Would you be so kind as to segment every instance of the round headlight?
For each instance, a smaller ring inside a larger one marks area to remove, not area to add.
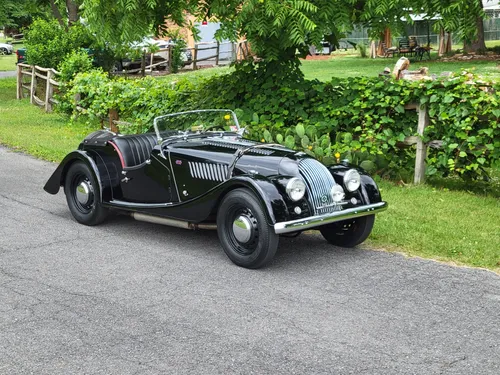
[[[332,188],[330,193],[332,198],[333,202],[338,203],[342,201],[345,197],[345,193],[341,185],[334,185]]]
[[[293,201],[297,201],[303,198],[305,194],[306,189],[306,185],[305,184],[301,179],[297,178],[293,178],[287,183],[286,190],[286,191],[289,196]]]
[[[360,187],[360,180],[361,178],[359,172],[354,169],[350,169],[345,173],[344,178],[344,185],[348,191],[352,192],[356,190]]]

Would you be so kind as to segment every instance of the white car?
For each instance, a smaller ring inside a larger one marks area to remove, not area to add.
[[[4,43],[0,43],[0,55],[9,55],[13,53],[13,46],[9,44]]]
[[[142,39],[144,40],[140,43],[137,43],[136,46],[141,47],[146,51],[148,50],[148,46],[155,45],[161,50],[167,49],[170,46],[174,46],[176,42],[157,39],[149,38],[150,37]],[[188,65],[192,63],[192,53],[190,48],[185,48],[181,54],[182,61],[184,62],[184,65]],[[160,57],[168,61],[169,56],[168,51],[162,51],[160,52],[156,52],[155,55]]]

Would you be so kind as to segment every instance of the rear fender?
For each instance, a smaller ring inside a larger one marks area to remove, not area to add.
[[[64,183],[68,169],[75,161],[82,161],[89,167],[93,175],[99,186],[99,193],[102,202],[103,194],[107,189],[105,185],[110,185],[107,183],[109,180],[109,176],[106,177],[107,171],[104,170],[100,172],[96,162],[87,151],[75,150],[66,156],[59,165],[44,186],[45,191],[51,194],[57,194]]]

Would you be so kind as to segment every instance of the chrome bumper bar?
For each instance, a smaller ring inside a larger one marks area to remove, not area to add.
[[[388,205],[385,201],[372,204],[343,210],[327,214],[315,216],[284,222],[275,223],[274,227],[276,234],[280,234],[305,230],[331,223],[374,214],[386,210]]]

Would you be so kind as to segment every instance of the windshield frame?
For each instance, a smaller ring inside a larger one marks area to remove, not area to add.
[[[165,119],[163,118],[173,117],[181,115],[201,113],[215,113],[213,112],[226,113],[231,114],[235,125],[237,127],[237,131],[234,133],[241,133],[241,128],[238,121],[236,114],[232,110],[228,109],[201,109],[197,110],[194,110],[179,112],[172,113],[156,117],[154,119],[153,123],[155,132],[159,143],[163,142],[163,139],[160,134],[160,131],[158,127],[158,120]],[[181,131],[179,131],[179,135],[184,133]],[[189,131],[187,131],[183,134],[189,134]],[[203,130],[199,133],[205,133]],[[221,130],[216,132],[221,133]]]

